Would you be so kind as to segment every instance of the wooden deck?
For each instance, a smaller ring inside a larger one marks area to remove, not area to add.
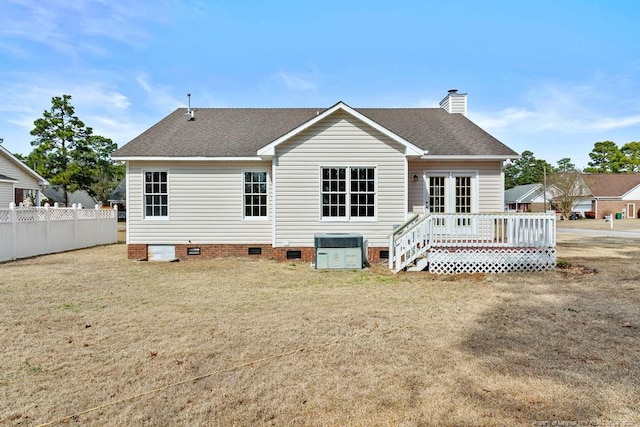
[[[555,214],[499,213],[497,214],[426,214],[413,216],[394,231],[390,238],[389,246],[390,250],[389,268],[397,272],[419,262],[420,259],[426,259],[429,271],[439,273],[474,272],[536,271],[554,268],[556,263],[555,240]]]

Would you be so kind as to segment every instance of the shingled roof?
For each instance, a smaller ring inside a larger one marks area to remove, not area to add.
[[[114,153],[114,158],[151,157],[210,157],[217,158],[256,157],[258,150],[323,113],[327,108],[197,108],[194,120],[188,120],[187,109],[180,107]],[[516,157],[516,153],[461,114],[451,114],[440,108],[360,108],[355,110],[407,141],[435,156],[493,156]]]
[[[592,195],[595,197],[621,197],[636,187],[640,185],[640,173],[620,173],[618,174],[583,174],[583,178]]]
[[[529,184],[517,186],[507,190],[505,190],[504,195],[505,203],[531,203],[544,192],[544,188],[542,184],[536,183],[532,183],[534,184]]]

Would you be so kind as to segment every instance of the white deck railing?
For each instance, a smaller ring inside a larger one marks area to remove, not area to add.
[[[17,207],[12,204],[9,209],[0,209],[0,262],[43,254],[59,252],[104,244],[115,243],[117,239],[117,211],[113,209],[102,209],[98,206],[93,209],[83,209],[80,205],[69,208],[49,207]]]
[[[389,268],[399,272],[433,248],[555,248],[555,215],[544,213],[535,214],[523,213],[497,213],[495,214],[427,214],[411,218],[395,230],[389,238]]]

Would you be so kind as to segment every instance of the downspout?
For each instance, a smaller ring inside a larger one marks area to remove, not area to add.
[[[125,217],[125,222],[126,226],[125,228],[126,234],[125,238],[127,246],[130,242],[130,231],[131,229],[130,224],[130,220],[129,209],[132,205],[130,203],[130,197],[131,193],[130,188],[130,161],[126,161],[125,164],[126,171],[125,174],[125,190],[126,194],[125,199],[126,212]],[[142,186],[144,186],[144,174],[141,177],[142,182]],[[144,205],[141,209],[144,216]]]
[[[501,193],[500,198],[501,202],[500,203],[503,208],[504,211],[509,211],[508,207],[505,202],[504,191],[505,193],[505,181],[504,170],[506,161],[502,161],[501,164],[501,172],[500,176],[501,182]],[[516,205],[516,212],[517,210],[517,203]],[[479,188],[478,191],[479,193]]]
[[[408,217],[409,212],[408,207],[408,192],[409,182],[408,159],[406,155],[405,154],[404,161],[404,175],[405,179],[404,184],[405,182],[404,189],[404,220],[406,221]]]
[[[272,212],[271,216],[272,220],[272,247],[275,248],[276,246],[276,196],[277,192],[276,177],[276,168],[277,158],[275,152],[272,161],[272,169],[271,173],[272,183],[271,189],[272,195]]]

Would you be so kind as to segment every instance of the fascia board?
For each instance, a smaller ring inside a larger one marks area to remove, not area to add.
[[[488,160],[499,160],[503,161],[507,160],[516,159],[521,156],[497,155],[423,155],[420,159],[427,160]]]
[[[112,159],[119,161],[236,161],[234,162],[243,161],[264,161],[265,159],[258,157],[194,157],[183,157],[161,156],[113,156]]]

